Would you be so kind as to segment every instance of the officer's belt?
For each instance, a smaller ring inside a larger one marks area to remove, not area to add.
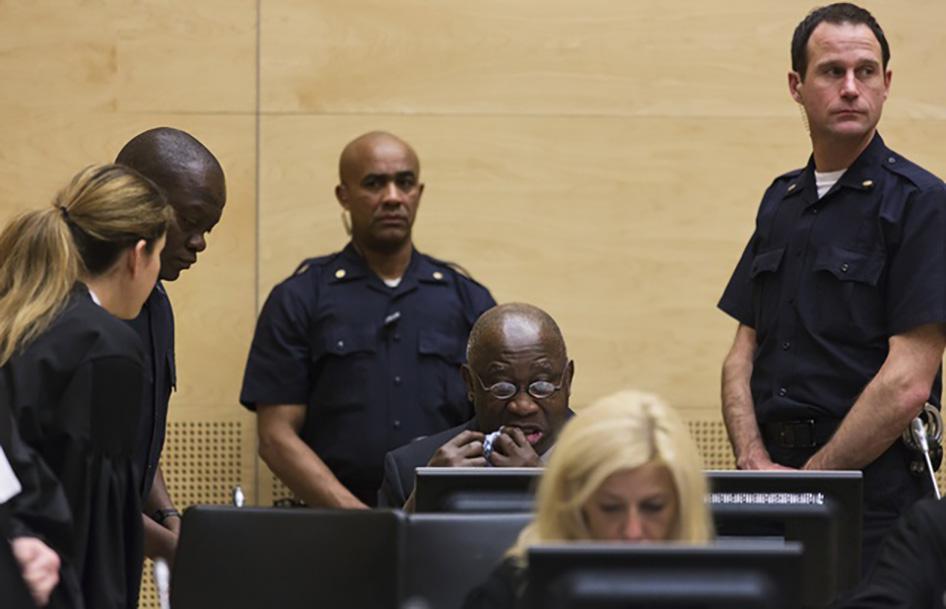
[[[836,420],[799,419],[786,421],[772,421],[761,424],[761,430],[766,445],[782,448],[815,448],[826,444],[837,428],[840,422]]]

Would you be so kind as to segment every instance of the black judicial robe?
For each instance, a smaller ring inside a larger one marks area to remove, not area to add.
[[[58,481],[38,456],[21,441],[11,412],[6,401],[0,401],[0,446],[21,486],[20,494],[0,506],[0,587],[4,609],[34,608],[20,573],[20,566],[15,560],[6,540],[25,535],[40,538],[61,556],[60,582],[54,591],[47,606],[51,609],[78,609],[82,607],[81,594],[72,565],[62,556],[64,545],[68,544],[72,534],[71,512]]]
[[[0,369],[0,399],[11,407],[23,442],[32,449],[58,478],[72,514],[72,535],[61,543],[61,553],[74,569],[88,609],[134,609],[137,605],[143,551],[140,494],[140,474],[134,464],[134,447],[144,384],[144,358],[140,340],[131,328],[94,303],[85,287],[78,283],[65,309],[42,335]],[[19,512],[19,495],[11,500],[15,514]],[[29,525],[14,520],[13,528]]]

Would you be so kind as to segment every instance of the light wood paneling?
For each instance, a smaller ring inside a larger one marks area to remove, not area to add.
[[[140,112],[251,112],[255,111],[256,0],[205,0],[197,3],[186,0],[88,2],[77,0],[51,1],[16,1],[0,2],[0,72],[3,76],[0,105],[9,121],[10,112],[47,109],[63,114],[84,110]]]
[[[489,0],[473,3],[403,0],[394,7],[382,0],[312,3],[305,0],[265,0],[261,9],[262,109],[267,112],[346,113],[570,115],[765,117],[794,115],[793,105],[785,103],[790,37],[795,26],[813,5],[810,1],[742,0],[708,3],[702,0],[617,2],[609,0],[525,0],[516,2]],[[944,56],[940,24],[946,16],[946,5],[936,0],[910,3],[910,10],[879,2],[866,2],[890,34],[897,71],[912,72]],[[945,117],[946,81],[928,74],[922,81],[903,84],[903,93],[893,107],[912,116]]]

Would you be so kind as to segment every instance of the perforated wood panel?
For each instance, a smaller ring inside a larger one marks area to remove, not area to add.
[[[283,500],[291,499],[295,499],[295,496],[289,488],[274,474],[270,472],[271,478],[271,503],[274,504]]]
[[[720,419],[692,419],[687,421],[691,435],[696,443],[703,460],[704,469],[735,469],[735,462],[724,424]]]
[[[162,457],[162,467],[170,494],[176,506],[182,510],[194,504],[230,504],[234,486],[241,485],[247,493],[254,481],[244,478],[243,457],[243,445],[246,441],[244,425],[238,421],[173,421],[168,424],[167,437]],[[153,564],[147,559],[144,569],[139,607],[143,609],[159,609],[152,576]]]

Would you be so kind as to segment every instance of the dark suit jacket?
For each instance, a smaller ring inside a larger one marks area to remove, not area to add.
[[[473,418],[465,423],[438,433],[424,437],[387,453],[384,462],[384,474],[382,484],[378,494],[378,507],[402,507],[413,490],[415,479],[415,468],[426,466],[438,448],[465,430],[478,430],[477,421]]]

